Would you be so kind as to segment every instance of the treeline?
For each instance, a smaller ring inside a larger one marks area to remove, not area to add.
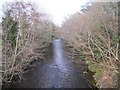
[[[46,13],[44,13],[42,9],[40,9],[35,5],[30,3],[26,3],[22,1],[23,2],[18,2],[8,3],[3,6],[4,16],[2,19],[2,64],[3,69],[2,72],[2,81],[5,82],[10,82],[13,80],[14,76],[18,76],[20,81],[21,75],[25,70],[27,66],[28,65],[34,60],[42,60],[44,57],[45,51],[45,47],[47,47],[51,42],[54,37],[54,32],[56,28],[56,26],[51,22]]]
[[[91,5],[87,6],[83,6],[87,8],[81,10],[84,12],[80,13],[77,13],[73,15],[65,21],[63,25],[58,32],[60,36],[61,37],[66,40],[70,42],[79,52],[81,60],[85,60],[88,65],[89,70],[93,72],[94,72],[94,78],[96,82],[96,85],[101,88],[108,88],[117,87],[118,82],[118,73],[119,75],[118,68],[119,70],[118,65],[120,62],[118,58],[119,37],[118,34],[118,3],[116,2],[92,2]]]

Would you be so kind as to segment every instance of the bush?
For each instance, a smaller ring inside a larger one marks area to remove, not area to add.
[[[73,43],[73,46],[78,49],[79,47],[81,53],[80,58],[82,59],[83,57],[81,58],[81,55],[84,56],[86,62],[90,62],[88,64],[89,69],[95,73],[94,77],[99,87],[100,85],[99,81],[103,76],[106,70],[110,71],[112,69],[111,74],[109,77],[116,77],[113,75],[118,73],[117,68],[118,70],[118,65],[116,65],[120,62],[118,58],[119,37],[118,34],[118,3],[116,2],[106,2],[102,3],[94,2],[96,3],[92,3],[92,5],[88,7],[88,9],[81,14],[82,13],[77,13],[73,15],[68,19],[66,21],[63,25],[63,26],[59,32],[62,37],[63,38],[68,41]],[[104,88],[106,87],[101,87]],[[115,78],[111,78],[113,79]],[[111,80],[110,82],[112,82]]]
[[[53,29],[55,29],[56,28],[54,24],[48,20],[43,17],[47,15],[46,14],[42,12],[38,12],[36,8],[33,4],[21,2],[14,2],[10,4],[7,4],[5,9],[6,9],[4,13],[6,15],[3,17],[2,24],[2,30],[3,28],[2,39],[3,45],[2,49],[3,71],[3,82],[10,82],[12,81],[14,76],[17,75],[21,78],[21,74],[24,73],[25,68],[34,60],[39,59],[43,59],[44,55],[44,50],[51,42],[53,38],[52,37],[54,34]],[[36,49],[40,50],[38,51],[40,52],[36,52]],[[26,9],[29,8],[29,10]]]

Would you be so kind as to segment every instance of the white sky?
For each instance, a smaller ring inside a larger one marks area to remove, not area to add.
[[[88,1],[90,0],[35,0],[37,1],[33,0],[22,0],[24,1],[28,1],[37,2],[37,5],[43,8],[43,9],[46,13],[50,14],[52,19],[55,24],[60,25],[61,25],[64,20],[64,18],[69,16],[70,15],[80,11],[80,6],[83,5]],[[3,3],[6,2],[8,2],[8,0],[0,0],[0,18],[2,15],[1,9],[3,8],[1,8]],[[14,0],[9,0],[9,2],[16,1]],[[16,0],[18,1],[20,0]]]
[[[87,0],[40,0],[38,1],[41,6],[45,9],[45,11],[53,16],[53,21],[57,24],[61,24],[63,22],[64,18],[68,16],[69,15],[73,14],[79,11],[80,11],[80,6],[84,4],[85,4],[85,2],[89,1]]]

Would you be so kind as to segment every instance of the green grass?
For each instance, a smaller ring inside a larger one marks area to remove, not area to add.
[[[98,64],[100,63],[95,63],[89,60],[90,61],[87,61],[88,66],[89,70],[95,73],[93,77],[95,78],[95,82],[97,82],[100,78],[102,74],[102,69],[100,65]]]

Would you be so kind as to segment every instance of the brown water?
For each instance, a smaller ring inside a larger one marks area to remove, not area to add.
[[[34,62],[33,64],[36,65],[33,69],[28,72],[23,74],[23,80],[22,78],[21,82],[15,83],[12,85],[11,84],[11,88],[91,88],[91,85],[80,75],[82,75],[80,71],[74,67],[74,66],[71,62],[71,60],[68,60],[67,57],[66,57],[63,49],[64,45],[63,41],[61,39],[57,39],[55,40],[54,40],[46,56],[46,60],[41,64],[41,61]]]

